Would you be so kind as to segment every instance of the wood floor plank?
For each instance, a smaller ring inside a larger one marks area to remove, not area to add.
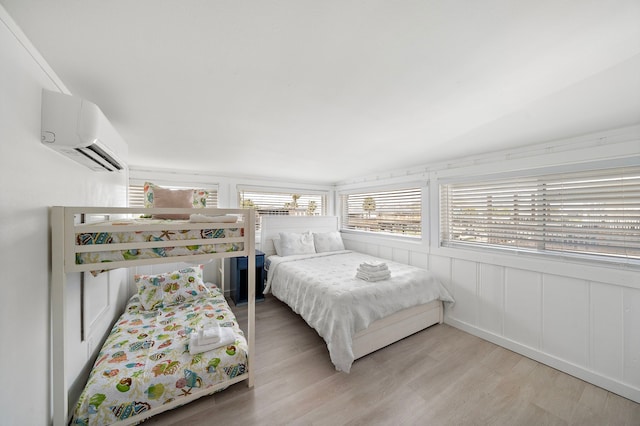
[[[236,384],[223,391],[147,420],[144,425],[198,425],[221,424],[252,425],[475,425],[576,425],[609,425],[640,426],[640,404],[626,399],[445,324],[436,325],[355,361],[350,374],[337,372],[331,363],[325,343],[304,321],[278,300],[268,295],[266,300],[256,305],[256,327],[255,386],[249,389],[245,383]],[[246,307],[233,307],[241,327],[246,325]]]

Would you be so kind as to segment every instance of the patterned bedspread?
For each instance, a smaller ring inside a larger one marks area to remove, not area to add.
[[[102,226],[106,223],[96,223],[86,225],[88,231],[76,234],[76,245],[80,246],[97,245],[104,245],[105,251],[77,253],[76,258],[76,264],[84,264],[121,261],[213,253],[238,251],[243,249],[243,242],[234,242],[203,244],[179,245],[171,247],[141,248],[135,248],[124,250],[109,250],[108,244],[147,242],[180,241],[206,239],[216,239],[242,236],[242,228],[216,228],[214,224],[207,224],[211,227],[204,229],[190,229],[176,230],[176,224],[194,224],[185,220],[147,219],[135,219],[131,220],[110,222],[114,230],[95,232],[90,227],[97,225]],[[137,231],[126,230],[129,225],[162,225],[171,224],[171,230]]]
[[[208,388],[246,372],[247,358],[247,342],[221,292],[213,286],[211,290],[212,297],[199,297],[188,302],[151,311],[141,311],[137,294],[131,298],[123,314],[116,323],[101,350],[74,413],[72,424],[87,425],[103,425],[128,418],[189,395],[194,391]],[[233,344],[191,356],[188,347],[190,332],[215,321],[222,327],[232,327],[237,338]]]

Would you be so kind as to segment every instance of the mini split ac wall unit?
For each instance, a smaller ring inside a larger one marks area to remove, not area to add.
[[[92,103],[77,97],[61,93],[43,90],[42,95],[42,118],[41,137],[42,143],[85,166],[95,171],[120,171],[126,167],[126,159],[128,155],[128,146],[101,111],[99,107]]]

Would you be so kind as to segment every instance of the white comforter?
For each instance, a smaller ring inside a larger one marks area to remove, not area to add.
[[[337,370],[349,372],[354,359],[352,348],[352,340],[355,333],[365,329],[373,322],[401,310],[429,302],[437,299],[447,302],[453,302],[453,298],[436,278],[427,270],[395,262],[386,261],[391,272],[391,279],[371,283],[355,277],[358,265],[365,261],[380,261],[380,259],[359,253],[348,251],[326,253],[283,257],[271,256],[265,293],[271,292],[274,296],[286,303],[323,337],[328,347],[331,359]]]

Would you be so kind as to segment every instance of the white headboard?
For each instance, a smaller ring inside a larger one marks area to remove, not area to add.
[[[300,216],[278,215],[265,215],[261,217],[261,239],[260,250],[264,252],[267,257],[276,253],[273,243],[273,237],[279,237],[279,232],[296,232],[301,233],[309,231],[314,232],[329,232],[338,230],[338,216]]]

